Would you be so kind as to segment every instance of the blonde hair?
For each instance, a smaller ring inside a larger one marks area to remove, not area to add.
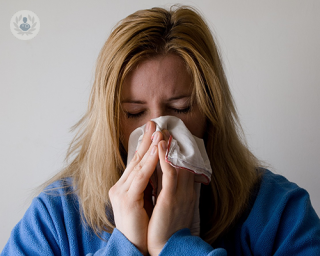
[[[125,153],[120,142],[120,93],[122,84],[127,74],[142,60],[156,55],[172,53],[182,57],[193,79],[194,89],[194,97],[207,119],[208,125],[206,139],[206,145],[213,172],[211,184],[206,189],[206,193],[201,193],[200,209],[201,213],[201,235],[207,242],[211,243],[228,230],[241,214],[246,207],[251,190],[258,178],[256,170],[258,162],[248,149],[242,138],[242,131],[217,48],[209,28],[198,12],[193,8],[185,6],[173,6],[170,10],[155,8],[137,11],[119,22],[102,48],[97,60],[94,84],[92,88],[87,114],[73,127],[79,129],[69,148],[66,159],[72,159],[66,168],[50,180],[46,184],[69,177],[73,178],[74,193],[78,194],[82,216],[98,235],[103,231],[111,232],[114,227],[112,216],[105,213],[107,209],[112,210],[108,194],[109,189],[117,182],[125,168]]]

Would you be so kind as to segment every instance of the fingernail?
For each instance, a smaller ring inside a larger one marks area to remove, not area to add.
[[[148,122],[145,128],[145,130],[147,133],[150,129],[150,125],[151,126],[150,122]]]
[[[170,134],[168,130],[163,130],[165,136],[168,138],[170,137]]]
[[[151,139],[151,141],[153,141],[155,133],[156,133],[156,131],[152,134]]]
[[[154,155],[156,151],[156,146],[154,146],[151,150],[150,155]]]
[[[152,141],[153,141],[157,142],[159,135],[160,134],[156,133],[152,136]]]

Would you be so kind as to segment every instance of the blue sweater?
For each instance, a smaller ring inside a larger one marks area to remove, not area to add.
[[[214,245],[210,245],[198,237],[190,235],[190,229],[183,229],[175,233],[167,242],[160,255],[291,255],[320,255],[320,222],[319,218],[311,205],[308,193],[295,184],[290,182],[280,175],[276,175],[266,170],[264,174],[256,196],[248,212],[225,237],[220,238]],[[72,255],[76,256],[83,255],[89,256],[116,255],[142,255],[137,249],[117,228],[110,234],[105,232],[101,235],[106,241],[99,239],[89,227],[82,222],[80,215],[77,197],[73,194],[66,195],[66,192],[70,192],[68,188],[62,189],[62,182],[55,182],[52,186],[58,188],[54,193],[55,195],[43,193],[36,197],[22,219],[15,227],[1,255]]]

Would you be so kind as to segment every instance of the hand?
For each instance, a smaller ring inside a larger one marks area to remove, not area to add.
[[[148,214],[145,208],[145,201],[144,194],[151,176],[154,171],[159,159],[158,154],[158,149],[157,144],[162,138],[162,134],[158,133],[151,143],[151,138],[152,134],[155,130],[155,124],[148,121],[142,142],[133,158],[116,184],[110,189],[109,194],[113,210],[116,228],[122,232],[127,238],[130,241],[145,255],[148,253],[147,246],[147,237],[149,218]]]
[[[162,188],[159,194],[149,223],[148,232],[148,250],[151,255],[158,255],[169,238],[177,231],[184,228],[191,228],[193,222],[195,205],[197,201],[199,188],[196,187],[194,181],[194,174],[188,171],[181,169],[177,169],[173,167],[165,161],[166,146],[167,142],[163,140],[158,143],[158,149],[162,174]]]
[[[192,224],[190,230],[191,234],[194,236],[200,236],[200,210],[199,205],[200,197],[201,183],[195,183],[194,186],[196,194],[196,200],[194,206],[194,214]]]

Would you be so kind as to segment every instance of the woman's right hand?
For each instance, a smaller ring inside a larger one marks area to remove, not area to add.
[[[159,136],[155,136],[151,142],[151,137],[155,129],[155,124],[151,121],[147,123],[142,142],[140,145],[133,158],[118,181],[109,191],[109,195],[112,206],[116,228],[124,234],[128,240],[132,242],[144,255],[148,255],[147,244],[147,236],[149,217],[145,207],[145,203],[144,192],[155,169],[159,158],[157,145],[160,140],[162,140],[162,134],[159,132],[155,133]]]

